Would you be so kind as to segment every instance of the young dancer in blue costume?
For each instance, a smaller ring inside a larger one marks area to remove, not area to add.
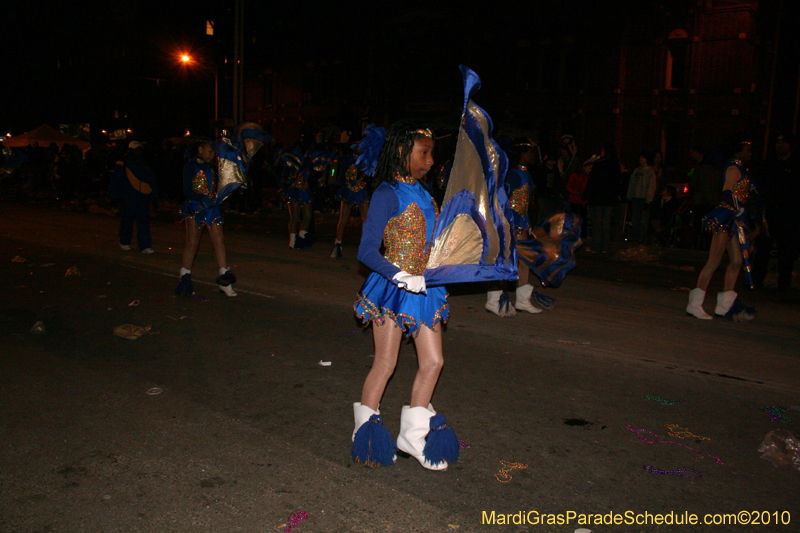
[[[510,151],[510,166],[514,166],[506,175],[505,186],[511,208],[513,230],[517,241],[530,239],[531,226],[528,213],[530,201],[534,192],[534,185],[529,169],[541,161],[541,157],[538,145],[529,139],[525,138],[516,138]],[[504,291],[500,290],[488,291],[485,309],[504,318],[514,316],[516,310],[532,313],[539,313],[543,310],[531,304],[532,286],[528,281],[530,272],[529,268],[521,258],[518,262],[518,280],[516,290],[516,300],[514,306],[510,306],[510,299]]]
[[[733,159],[727,164],[724,173],[723,199],[719,206],[711,211],[703,220],[704,229],[713,233],[708,259],[699,276],[697,287],[690,292],[686,312],[700,319],[713,319],[704,310],[702,306],[709,283],[721,260],[727,250],[728,262],[725,272],[723,292],[718,293],[715,315],[727,318],[734,321],[747,321],[755,317],[755,310],[747,307],[737,299],[737,294],[734,290],[739,273],[744,264],[746,271],[746,282],[752,284],[747,257],[749,245],[746,204],[752,185],[744,165],[752,156],[751,142],[739,138],[728,141],[729,153],[733,153]]]
[[[355,427],[351,454],[355,462],[373,467],[393,465],[396,449],[417,459],[428,470],[443,470],[458,457],[458,443],[452,430],[446,426],[445,418],[435,412],[430,402],[443,365],[442,336],[441,326],[448,318],[449,309],[445,287],[426,287],[424,275],[438,211],[429,191],[420,182],[433,166],[434,139],[431,131],[414,122],[397,122],[387,132],[376,167],[367,170],[380,184],[374,192],[358,253],[359,260],[373,270],[361,288],[354,310],[365,323],[372,322],[375,350],[373,365],[363,385],[361,401],[354,404]],[[410,405],[402,407],[400,433],[395,444],[382,422],[379,405],[387,384],[395,369],[403,332],[414,338],[419,366],[412,389]],[[375,155],[365,144],[375,147],[374,138],[383,136],[382,128],[371,128],[362,144],[362,161],[375,162]],[[381,242],[385,245],[385,256],[380,253]]]
[[[290,217],[289,226],[289,232],[290,236],[289,247],[293,249],[307,248],[305,240],[309,230],[313,214],[313,197],[308,178],[310,161],[296,148],[284,152],[278,156],[278,166],[282,167],[283,179],[287,183],[283,195],[288,205]]]
[[[332,259],[340,259],[342,255],[342,242],[345,228],[353,206],[358,206],[363,225],[366,220],[370,202],[370,196],[364,175],[356,166],[356,157],[351,155],[343,158],[340,163],[339,171],[344,177],[344,183],[335,197],[341,201],[339,219],[337,227],[336,239],[330,255]]]
[[[216,279],[220,291],[231,297],[238,296],[233,287],[237,277],[228,268],[222,228],[223,218],[219,207],[216,203],[217,181],[217,172],[214,164],[216,155],[215,149],[208,140],[194,142],[187,150],[187,160],[184,167],[183,180],[184,193],[186,200],[181,210],[181,214],[186,224],[186,246],[184,250],[182,267],[180,271],[181,279],[175,293],[191,296],[193,292],[193,285],[191,279],[191,269],[199,244],[203,229],[207,226],[219,268],[219,275]]]

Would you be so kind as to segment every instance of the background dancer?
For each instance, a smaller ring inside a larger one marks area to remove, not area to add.
[[[180,270],[181,280],[176,289],[176,293],[191,296],[193,292],[193,285],[191,279],[191,270],[203,230],[207,226],[219,268],[219,275],[216,279],[220,291],[231,297],[238,296],[232,286],[237,279],[228,266],[222,228],[223,218],[219,206],[216,202],[217,172],[213,164],[216,154],[214,147],[207,139],[194,142],[187,150],[187,159],[183,174],[185,202],[181,210],[181,214],[186,223],[186,244],[183,255],[183,262]]]
[[[748,214],[745,208],[752,185],[743,164],[751,159],[752,150],[750,141],[741,137],[733,139],[726,143],[733,158],[727,165],[724,172],[725,179],[722,196],[722,202],[703,219],[704,230],[713,232],[708,259],[699,276],[696,288],[690,291],[686,312],[700,319],[709,319],[714,318],[705,312],[702,306],[709,283],[721,260],[727,250],[728,264],[725,271],[723,292],[718,293],[715,315],[725,317],[735,321],[751,320],[755,315],[755,309],[745,307],[738,299],[734,288],[743,264],[748,268],[747,256],[749,244],[747,224]],[[752,286],[750,272],[746,271],[747,284]]]
[[[364,175],[357,168],[355,154],[342,158],[338,172],[344,176],[344,183],[335,197],[340,200],[340,210],[335,242],[330,255],[334,259],[340,259],[342,255],[342,242],[346,226],[353,206],[358,206],[359,212],[363,225],[366,221],[370,200],[370,196]]]
[[[540,163],[541,158],[538,145],[529,139],[525,138],[518,138],[513,141],[509,156],[509,166],[514,167],[506,174],[505,187],[508,195],[511,208],[513,231],[517,240],[529,239],[531,226],[529,218],[529,207],[534,188],[532,179],[529,169]],[[520,259],[518,263],[518,280],[516,284],[516,298],[514,306],[516,310],[532,313],[539,313],[543,310],[532,304],[530,298],[534,287],[528,283],[530,268]],[[509,304],[510,298],[501,290],[494,290],[487,293],[486,309],[502,317],[514,316],[515,314]]]

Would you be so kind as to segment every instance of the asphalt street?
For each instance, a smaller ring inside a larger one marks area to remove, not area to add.
[[[308,512],[293,532],[418,532],[527,531],[536,533],[703,531],[800,532],[800,470],[762,460],[757,448],[768,433],[782,428],[800,437],[800,307],[797,300],[749,290],[741,295],[758,308],[758,317],[749,324],[695,320],[684,313],[688,292],[704,254],[663,252],[660,260],[643,264],[579,252],[579,264],[560,288],[544,290],[558,301],[554,310],[502,319],[484,311],[485,286],[451,286],[451,318],[444,332],[445,368],[432,402],[464,442],[460,460],[443,473],[425,471],[415,461],[399,459],[393,468],[371,470],[352,463],[349,452],[353,407],[372,360],[372,331],[361,327],[351,308],[366,272],[355,259],[358,225],[349,228],[342,261],[328,258],[336,218],[328,214],[316,223],[320,241],[310,251],[289,250],[280,212],[266,229],[253,230],[233,216],[226,219],[225,239],[239,297],[227,299],[213,284],[217,267],[206,235],[193,269],[195,298],[174,297],[184,240],[183,228],[173,217],[153,219],[154,255],[120,251],[117,241],[118,219],[46,203],[21,204],[1,199],[0,262],[4,297],[0,306],[0,447],[0,530],[11,532],[285,532],[292,513]],[[416,365],[413,343],[403,342],[398,367],[380,407],[387,427],[396,434],[401,407],[408,399]],[[660,525],[646,522],[646,513],[722,521],[715,513],[734,515],[749,525]],[[112,330],[123,323],[152,328],[136,341],[113,336]],[[585,516],[633,523],[580,524],[578,516]],[[670,437],[668,423],[687,430]],[[773,420],[764,408],[772,408],[784,418]],[[550,523],[530,523],[550,513]],[[41,320],[43,332],[30,331]]]

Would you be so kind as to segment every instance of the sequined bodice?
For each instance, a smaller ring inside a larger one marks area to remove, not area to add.
[[[521,216],[526,216],[529,208],[530,188],[530,184],[524,184],[523,186],[514,190],[511,195],[509,200],[511,209],[518,213]]]
[[[207,163],[198,159],[197,164],[200,168],[192,179],[192,188],[193,192],[198,193],[211,198],[215,198],[216,196],[215,177],[213,167]]]
[[[355,164],[352,164],[347,170],[345,174],[346,184],[348,188],[351,192],[358,192],[365,188],[366,184],[364,179],[360,176],[357,168]]]
[[[438,209],[429,193],[418,183],[410,184],[398,182],[395,190],[398,200],[398,213],[389,220],[384,231],[385,258],[399,268],[408,272],[413,275],[422,275],[425,270]]]

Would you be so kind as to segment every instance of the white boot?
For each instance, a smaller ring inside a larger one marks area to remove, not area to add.
[[[689,302],[686,309],[687,313],[699,319],[703,319],[706,320],[714,318],[705,312],[702,306],[706,292],[699,288],[695,288],[689,292]]]
[[[430,420],[436,413],[430,403],[428,408],[404,406],[402,407],[400,433],[396,441],[398,450],[402,451],[418,460],[423,467],[430,470],[442,471],[447,469],[448,463],[444,461],[433,464],[423,455],[426,443],[426,438],[430,430]]]
[[[535,307],[530,300],[533,289],[532,285],[526,284],[516,289],[516,297],[515,308],[519,311],[526,311],[530,313],[538,313],[542,312],[542,309]]]
[[[487,301],[485,305],[486,310],[504,318],[514,316],[516,315],[516,311],[510,302],[510,297],[501,290],[487,292]]]
[[[737,294],[736,292],[731,290],[717,293],[717,304],[714,313],[718,316],[725,316],[726,314],[731,308],[736,300]]]
[[[233,288],[233,283],[237,282],[235,277],[229,268],[220,268],[219,271],[220,275],[216,280],[218,284],[220,291],[227,295],[229,297],[235,297],[238,295]]]

